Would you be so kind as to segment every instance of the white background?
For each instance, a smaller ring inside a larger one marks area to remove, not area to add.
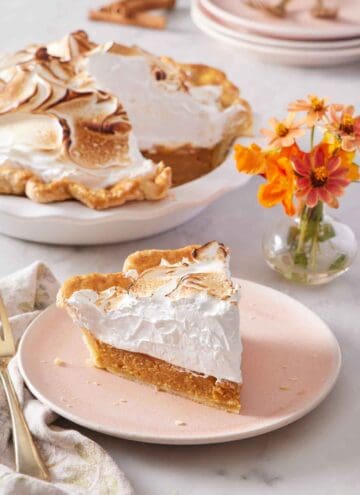
[[[281,215],[280,209],[264,210],[256,202],[257,179],[244,188],[221,199],[192,221],[176,229],[156,237],[126,244],[103,247],[58,247],[28,243],[0,236],[0,277],[39,259],[48,263],[61,280],[75,273],[94,271],[119,271],[126,255],[136,249],[153,248],[174,248],[188,243],[203,242],[216,238],[232,248],[232,271],[234,275],[272,286],[297,298],[319,314],[331,327],[340,342],[343,354],[343,368],[338,382],[331,396],[314,412],[299,422],[282,430],[253,439],[221,445],[190,447],[172,447],[149,445],[115,439],[83,430],[103,446],[111,454],[128,476],[138,495],[263,495],[275,493],[279,495],[356,495],[360,489],[360,257],[354,264],[349,273],[328,286],[315,288],[303,288],[283,281],[265,266],[261,253],[261,237],[267,223]],[[181,60],[213,64],[225,70],[233,81],[240,86],[244,97],[250,101],[257,115],[264,120],[273,115],[282,116],[289,101],[313,92],[330,97],[337,102],[354,103],[360,111],[359,88],[360,65],[319,69],[290,68],[261,64],[230,48],[205,37],[191,24],[187,2],[180,2],[170,21],[167,31],[158,32],[101,23],[92,23],[87,20],[87,9],[103,3],[96,0],[1,0],[0,51],[10,51],[32,42],[47,42],[76,29],[86,29],[96,41],[115,40],[129,44],[136,43],[156,53],[174,56]],[[360,185],[351,185],[335,214],[349,224],[360,238],[359,205]]]

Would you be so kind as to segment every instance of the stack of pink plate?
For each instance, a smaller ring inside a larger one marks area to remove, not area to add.
[[[283,18],[274,17],[263,11],[250,7],[246,0],[192,0],[192,18],[195,24],[204,32],[217,40],[230,44],[238,49],[245,50],[259,58],[266,61],[290,65],[309,66],[322,66],[352,63],[360,60],[360,0],[338,0],[339,12],[336,20],[314,18],[311,14],[311,9],[314,5],[314,0],[294,0],[289,4],[287,16]],[[275,2],[270,0],[263,0],[270,5]]]

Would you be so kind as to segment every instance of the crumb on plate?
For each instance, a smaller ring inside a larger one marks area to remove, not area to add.
[[[65,361],[58,357],[56,357],[53,362],[55,364],[53,365],[60,366],[65,366]]]

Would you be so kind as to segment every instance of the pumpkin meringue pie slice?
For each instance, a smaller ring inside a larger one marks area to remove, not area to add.
[[[171,169],[144,157],[139,150],[132,126],[123,105],[117,97],[95,87],[84,68],[84,57],[94,46],[83,32],[77,32],[47,47],[32,46],[12,56],[0,59],[0,194],[26,195],[32,200],[42,203],[75,199],[92,208],[102,209],[121,205],[130,200],[157,200],[165,197],[171,185]]]
[[[206,405],[237,413],[240,409],[241,367],[241,355],[242,349],[239,328],[239,312],[238,307],[239,291],[230,278],[228,248],[214,241],[202,246],[187,246],[181,249],[140,251],[130,255],[124,263],[123,272],[112,274],[92,274],[72,277],[63,284],[58,296],[58,306],[65,308],[75,323],[82,331],[94,365],[125,378],[156,387],[160,390],[182,396]]]

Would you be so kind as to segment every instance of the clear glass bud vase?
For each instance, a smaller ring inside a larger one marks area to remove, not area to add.
[[[270,228],[263,238],[263,252],[267,263],[270,267],[290,280],[310,285],[314,285],[326,283],[332,280],[348,270],[354,259],[357,251],[357,243],[353,231],[346,225],[336,220],[324,213],[323,203],[319,202],[314,208],[304,206],[298,216],[292,217],[285,217]]]

